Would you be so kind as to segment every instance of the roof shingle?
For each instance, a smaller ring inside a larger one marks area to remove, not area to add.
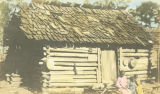
[[[84,8],[76,7],[66,7],[43,4],[33,3],[28,7],[24,9],[21,5],[20,11],[18,15],[19,20],[20,18],[21,25],[20,27],[28,39],[40,40],[57,41],[71,42],[76,43],[76,42],[87,43],[85,42],[94,43],[106,43],[125,44],[139,44],[148,45],[148,40],[150,40],[150,36],[148,32],[146,32],[144,28],[136,21],[134,20],[132,16],[127,13],[126,11],[120,10],[95,9]]]

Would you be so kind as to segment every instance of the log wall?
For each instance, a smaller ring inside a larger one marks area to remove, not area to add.
[[[153,77],[154,75],[156,78],[156,82],[157,80],[160,84],[160,74],[159,76],[160,72],[160,71],[157,70],[160,70],[160,65],[159,64],[160,60],[159,62],[160,58],[160,54],[159,56],[160,52],[160,49],[158,44],[153,45],[153,48],[151,50],[151,55],[152,69],[151,67],[152,71],[151,73]]]
[[[126,49],[120,48],[119,51],[119,70],[125,72],[125,74],[128,78],[134,75],[138,75],[138,77],[142,80],[147,80],[148,78],[149,71],[149,67],[152,67],[148,64],[150,64],[150,53],[148,49]]]
[[[93,84],[98,83],[98,73],[99,69],[98,64],[98,49],[96,48],[60,48],[44,47],[44,54],[46,58],[41,59],[43,60],[43,61],[46,65],[47,68],[48,66],[49,71],[43,71],[42,74],[44,78],[43,81],[43,87],[78,87],[93,86]],[[52,61],[52,65],[51,63]]]

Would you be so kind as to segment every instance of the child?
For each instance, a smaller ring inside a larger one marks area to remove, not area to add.
[[[131,94],[131,93],[127,87],[127,79],[124,75],[124,72],[122,72],[121,71],[120,76],[117,81],[116,86],[120,89],[118,90],[122,93],[120,94]]]
[[[130,83],[129,81],[128,85],[129,90],[130,88],[131,94],[136,94],[136,91],[137,85],[135,80],[134,77],[130,77]]]
[[[135,75],[137,86],[136,90],[137,94],[144,94],[143,91],[140,79],[138,79],[137,75]]]

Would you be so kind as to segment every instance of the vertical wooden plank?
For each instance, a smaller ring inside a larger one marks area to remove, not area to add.
[[[157,52],[158,53],[157,55],[157,59],[158,71],[158,75],[157,73],[158,77],[158,83],[160,83],[160,49],[158,49]]]
[[[102,81],[101,68],[101,49],[100,48],[96,48],[98,49],[98,63],[97,76],[97,82],[99,83],[103,82]]]
[[[109,63],[110,61],[110,65],[111,75],[111,81],[115,82],[117,79],[117,64],[116,60],[117,56],[116,58],[116,54],[115,50],[110,51],[108,54],[110,59]]]
[[[115,82],[117,78],[116,63],[116,58],[115,60],[116,56],[115,51],[113,50],[103,50],[101,55],[101,59],[102,73],[102,82],[105,83],[111,83]]]
[[[120,47],[119,50],[119,69],[118,69],[120,73],[120,69],[122,65],[123,61],[122,51],[122,47]],[[118,72],[118,77],[120,75]]]

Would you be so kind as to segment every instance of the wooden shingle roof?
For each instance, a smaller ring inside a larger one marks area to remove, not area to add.
[[[20,11],[17,16],[19,18],[20,22],[20,28],[28,39],[38,40],[59,41],[63,42],[84,43],[104,43],[125,44],[137,44],[148,45],[148,40],[150,40],[150,36],[148,32],[146,32],[144,28],[136,21],[134,20],[132,16],[127,13],[126,11],[120,10],[95,9],[84,8],[78,7],[67,7],[50,5],[44,4],[33,3],[28,7],[21,6]]]

